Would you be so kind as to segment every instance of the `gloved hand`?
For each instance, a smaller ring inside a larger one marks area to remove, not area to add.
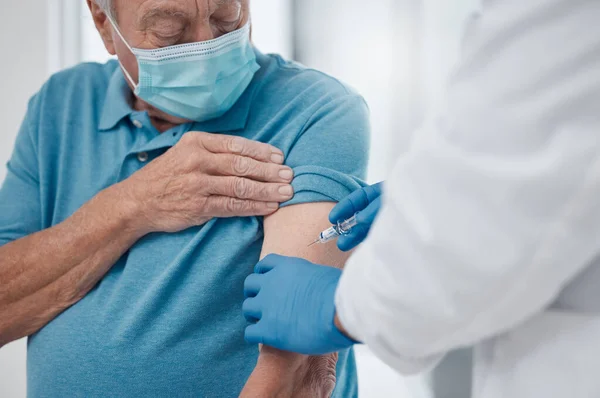
[[[362,188],[352,193],[337,204],[330,213],[329,219],[332,224],[336,224],[351,217],[358,212],[357,219],[357,224],[348,235],[339,236],[337,243],[339,249],[343,251],[347,251],[351,250],[363,242],[367,236],[380,208],[383,182]]]
[[[270,255],[256,265],[255,272],[246,279],[244,289],[246,299],[243,305],[243,313],[247,320],[254,323],[246,328],[245,335],[246,341],[252,344],[262,344],[282,350],[308,355],[322,355],[341,350],[351,346],[356,343],[341,333],[334,324],[335,311],[334,296],[341,273],[339,269],[314,264],[306,260],[275,255]]]

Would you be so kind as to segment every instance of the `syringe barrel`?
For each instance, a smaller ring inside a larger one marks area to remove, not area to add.
[[[332,227],[320,233],[320,239],[321,243],[326,243],[339,237],[340,235],[337,230],[336,227]]]
[[[337,228],[340,235],[344,235],[349,233],[353,227],[357,226],[356,213],[354,216],[344,221],[338,223]]]

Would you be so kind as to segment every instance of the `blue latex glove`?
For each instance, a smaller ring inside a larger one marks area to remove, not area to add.
[[[255,272],[246,279],[244,289],[246,299],[243,305],[243,313],[248,321],[254,323],[246,328],[245,339],[252,344],[263,344],[282,350],[308,355],[321,355],[345,349],[356,343],[341,333],[334,324],[335,311],[334,296],[342,271],[338,269],[314,264],[306,260],[275,255],[270,255],[255,266]]]
[[[354,192],[345,198],[336,205],[330,213],[329,219],[332,224],[348,219],[358,212],[357,219],[357,224],[348,235],[340,236],[337,242],[338,248],[343,251],[347,251],[351,250],[363,242],[367,236],[380,208],[383,183],[379,183],[374,185],[365,187]]]

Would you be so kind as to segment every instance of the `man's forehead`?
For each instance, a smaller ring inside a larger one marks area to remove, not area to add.
[[[178,12],[190,13],[194,11],[202,12],[203,11],[213,11],[223,7],[240,5],[250,0],[133,0],[120,0],[116,3],[120,5],[128,5],[131,9],[135,9],[144,14],[150,14],[157,16],[164,13],[167,15]]]

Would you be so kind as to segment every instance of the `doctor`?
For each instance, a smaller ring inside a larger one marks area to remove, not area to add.
[[[352,195],[332,210],[332,223],[362,210],[360,228],[338,242],[341,249],[350,249],[370,233],[351,258],[342,276],[341,271],[293,258],[269,256],[256,266],[256,272],[246,280],[244,314],[253,323],[246,329],[246,340],[304,354],[321,354],[344,349],[359,341],[368,345],[376,355],[400,372],[408,375],[431,368],[450,350],[475,345],[473,396],[489,398],[550,397],[600,397],[600,228],[600,2],[596,0],[545,0],[513,1],[485,0],[483,12],[469,27],[461,64],[448,86],[448,110],[421,130],[408,154],[399,159],[385,187],[382,207],[372,228],[370,223],[379,206],[381,186],[369,187]]]

